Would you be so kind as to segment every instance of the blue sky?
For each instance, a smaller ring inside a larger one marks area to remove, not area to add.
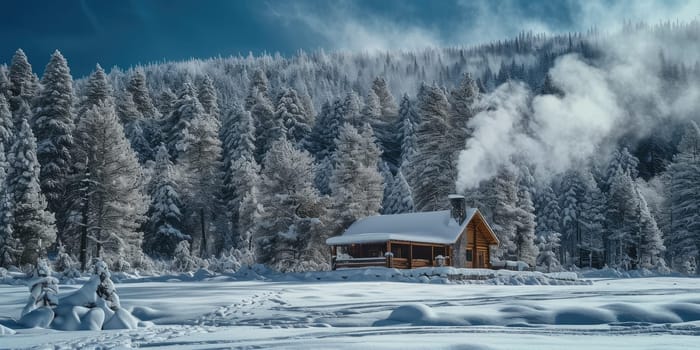
[[[157,61],[266,52],[290,55],[300,49],[355,50],[409,49],[427,46],[466,45],[510,37],[523,30],[542,32],[561,32],[585,30],[593,26],[606,30],[614,30],[624,20],[689,20],[700,16],[700,1],[686,0],[651,1],[639,0],[616,1],[602,0],[588,1],[496,0],[380,0],[376,1],[276,0],[241,1],[229,0],[126,0],[112,1],[90,0],[11,0],[3,3],[3,10],[0,14],[0,62],[9,62],[14,50],[20,46],[26,51],[35,70],[40,73],[54,48],[61,50],[68,60],[74,75],[78,77],[88,74],[97,62],[107,68],[117,65],[124,67]]]

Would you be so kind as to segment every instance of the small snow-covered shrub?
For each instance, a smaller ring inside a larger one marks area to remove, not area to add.
[[[60,244],[58,248],[58,254],[56,259],[54,263],[54,267],[55,271],[59,272],[66,278],[75,278],[80,277],[79,263],[70,254],[66,252],[64,244]]]
[[[196,258],[191,255],[190,250],[190,245],[188,241],[182,240],[176,247],[173,256],[174,256],[172,268],[177,271],[183,272],[187,272],[194,271],[199,265]]]
[[[29,300],[22,311],[19,323],[27,327],[48,327],[54,318],[54,313],[53,308],[58,305],[57,295],[59,290],[57,278],[51,277],[51,270],[48,261],[40,258],[37,262],[32,279],[28,283],[30,294]]]

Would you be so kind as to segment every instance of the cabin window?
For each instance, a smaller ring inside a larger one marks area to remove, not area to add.
[[[413,254],[412,258],[417,259],[432,260],[432,247],[428,246],[420,246],[414,245],[413,248]]]
[[[391,250],[394,257],[395,258],[408,258],[410,253],[409,254],[410,247],[407,245],[396,244],[392,244],[391,246]]]
[[[470,248],[469,250],[466,250],[466,261],[470,261],[469,262],[473,261],[473,252]]]

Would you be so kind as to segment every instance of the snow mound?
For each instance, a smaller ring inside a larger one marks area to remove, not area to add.
[[[437,316],[433,310],[425,304],[416,303],[412,304],[403,305],[394,310],[389,316],[388,319],[394,321],[412,323],[417,322],[428,322],[436,318]]]
[[[15,331],[2,325],[0,325],[0,336],[12,335],[16,333]]]

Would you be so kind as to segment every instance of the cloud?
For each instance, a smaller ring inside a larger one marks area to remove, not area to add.
[[[373,52],[400,49],[415,49],[436,46],[444,44],[440,39],[439,33],[433,29],[405,23],[399,23],[384,16],[369,12],[348,2],[335,2],[330,6],[325,6],[321,3],[314,2],[315,8],[303,3],[291,3],[278,7],[272,7],[268,8],[273,17],[286,22],[289,28],[300,25],[319,36],[330,49]]]

